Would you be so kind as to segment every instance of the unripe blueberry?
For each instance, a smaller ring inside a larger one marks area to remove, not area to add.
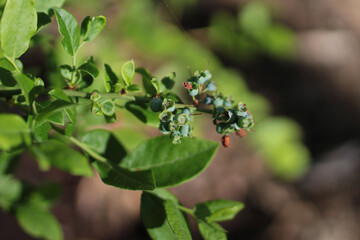
[[[156,97],[157,98],[152,99],[150,102],[150,107],[153,112],[159,112],[163,110],[163,105],[162,107],[163,100]]]
[[[183,137],[185,137],[189,136],[190,132],[190,125],[188,124],[185,125],[180,127],[180,132]]]
[[[240,130],[240,127],[236,124],[238,123],[233,123],[229,125],[231,126],[230,127],[235,130],[238,131]]]
[[[208,105],[212,104],[213,100],[214,100],[213,97],[209,96],[207,96],[203,101],[203,103]]]
[[[164,99],[162,103],[163,108],[167,110],[169,112],[173,112],[175,109],[175,102],[171,100],[167,99]]]
[[[169,130],[172,132],[178,131],[179,129],[179,124],[175,121],[173,121],[169,123]]]
[[[192,89],[189,89],[188,92],[190,96],[194,96],[198,95],[199,91],[199,87],[197,83],[192,83]]]
[[[171,143],[176,144],[180,144],[181,142],[181,133],[178,131],[174,132],[173,131],[170,135],[170,138],[174,141]]]
[[[246,109],[246,104],[240,103],[238,105],[238,110],[242,112],[246,112],[247,108]]]
[[[208,70],[203,71],[205,72],[200,73],[200,77],[199,77],[197,82],[199,83],[197,84],[202,84],[211,79],[212,75],[211,74]]]
[[[188,122],[188,118],[186,114],[177,114],[175,117],[175,119],[178,123],[180,125],[184,125]]]
[[[213,104],[216,106],[214,107],[219,107],[223,106],[224,100],[222,98],[218,97],[214,99]]]
[[[166,110],[165,110],[159,114],[159,118],[162,122],[166,122],[174,120],[173,119],[173,114],[170,112]]]
[[[161,122],[159,126],[159,130],[164,134],[168,134],[170,131],[169,126],[169,122]]]
[[[207,86],[208,91],[216,91],[217,89],[217,88],[214,82],[212,81],[208,83]]]
[[[191,110],[188,108],[184,108],[181,113],[186,115],[188,119],[188,121],[192,121]]]

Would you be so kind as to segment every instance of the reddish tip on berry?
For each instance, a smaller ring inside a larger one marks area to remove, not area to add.
[[[198,100],[194,100],[196,101],[193,101],[193,104],[196,108],[199,104],[199,101]]]
[[[192,84],[188,82],[184,81],[182,84],[182,86],[186,89],[190,90],[193,89]]]
[[[125,95],[126,94],[126,90],[123,88],[121,91],[121,95]]]
[[[222,144],[225,148],[229,148],[230,146],[230,137],[228,135],[224,135],[221,140],[222,142]]]
[[[235,133],[240,137],[245,137],[247,133],[244,129],[241,129]]]

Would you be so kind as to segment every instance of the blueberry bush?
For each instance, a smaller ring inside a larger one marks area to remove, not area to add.
[[[93,56],[79,64],[77,58],[78,53],[101,33],[106,24],[105,16],[87,17],[79,24],[71,13],[61,8],[63,1],[7,0],[2,9],[0,28],[0,99],[1,103],[0,124],[0,205],[3,210],[13,214],[24,231],[36,238],[49,239],[63,239],[63,234],[59,223],[49,210],[60,194],[58,186],[50,183],[44,183],[36,186],[20,180],[14,176],[21,155],[26,154],[31,155],[37,162],[41,170],[46,171],[53,166],[76,176],[92,177],[96,170],[104,183],[122,189],[143,191],[141,199],[141,218],[152,239],[192,239],[187,220],[187,214],[198,222],[199,230],[204,239],[226,239],[226,232],[217,222],[231,220],[244,207],[243,203],[227,200],[216,200],[199,203],[192,209],[182,206],[176,197],[165,188],[185,183],[200,174],[209,164],[218,148],[219,143],[194,137],[193,119],[199,114],[211,114],[216,131],[221,135],[221,142],[224,147],[230,147],[230,134],[235,133],[242,137],[253,128],[255,121],[244,103],[235,101],[218,90],[209,70],[197,71],[181,81],[182,89],[189,96],[182,100],[173,89],[177,81],[175,72],[159,79],[151,74],[146,68],[136,67],[133,60],[125,62],[119,70],[120,74],[106,62],[101,69]],[[27,50],[43,27],[55,20],[62,40],[61,44],[72,60],[67,64],[56,67],[61,77],[56,79],[60,84],[48,79],[44,79],[24,69],[20,58]],[[91,130],[79,136],[77,132],[77,122],[85,116],[84,112],[90,112],[109,123],[117,123],[118,109],[125,109],[145,124],[157,127],[164,135],[145,140],[129,153],[112,132],[102,129]],[[133,82],[135,75],[140,75],[142,82],[141,86]],[[91,87],[97,86],[101,81],[103,88]],[[104,71],[104,77],[100,77],[100,71]]]

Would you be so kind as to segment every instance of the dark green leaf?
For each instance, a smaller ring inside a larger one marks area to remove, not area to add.
[[[175,73],[173,73],[168,76],[164,77],[161,81],[161,82],[165,87],[166,89],[170,90],[174,87],[175,83],[175,75],[176,77]]]
[[[170,226],[169,222],[167,221],[164,203],[164,200],[154,195],[149,193],[143,192],[141,199],[141,217],[147,231],[153,240],[176,240],[178,239]]]
[[[53,205],[55,201],[57,201],[61,193],[62,188],[59,184],[55,183],[48,182],[44,184],[39,186],[32,190],[29,197],[28,198],[28,202],[32,205],[36,205],[44,209],[48,209]]]
[[[17,152],[8,153],[4,152],[0,153],[0,175],[2,175],[13,174],[19,162],[20,158],[21,151],[15,151]]]
[[[137,92],[141,91],[141,90],[140,86],[136,84],[133,84],[129,86],[126,88],[127,91],[132,92]]]
[[[86,43],[86,41],[90,41],[93,39],[98,35],[99,35],[105,26],[106,22],[106,18],[104,16],[100,16],[94,17],[87,16],[83,21],[81,25],[81,36]]]
[[[13,74],[13,76],[19,85],[22,91],[22,93],[25,97],[27,104],[30,105],[34,100],[34,94],[32,91],[35,85],[34,84],[33,79],[32,81],[29,77],[22,73],[17,73],[17,72]]]
[[[170,200],[166,200],[165,203],[165,208],[167,219],[171,228],[175,234],[177,238],[177,239],[182,240],[192,239],[188,224],[185,216],[182,212],[182,211],[178,209],[177,205],[174,201]]]
[[[51,165],[68,172],[74,175],[90,177],[93,175],[93,172],[86,157],[75,150],[71,148],[65,144],[57,141],[52,140],[48,142],[40,144],[39,146],[33,146],[33,152],[36,156],[36,158],[43,170],[47,170],[50,164]]]
[[[21,227],[29,234],[34,237],[55,240],[63,240],[63,234],[60,225],[54,216],[47,210],[36,205],[32,205],[28,204],[29,205],[22,205],[16,209],[16,217]]]
[[[0,114],[0,149],[6,151],[12,151],[26,145],[30,145],[31,142],[30,131],[26,123],[20,116],[13,114]]]
[[[204,170],[213,157],[218,147],[218,143],[210,141],[198,139],[184,139],[182,144],[177,145],[173,145],[168,136],[161,136],[149,140],[141,144],[130,154],[122,160],[121,164],[124,168],[145,170],[149,169],[153,170],[157,187],[164,187],[176,185],[189,180],[193,178]]]
[[[244,208],[244,204],[240,202],[233,201],[227,200],[212,200],[214,201],[203,202],[205,203],[200,203],[195,206],[195,215],[199,218],[207,221],[208,222],[214,222],[230,220],[234,218],[238,212],[242,210]]]
[[[143,86],[145,90],[149,95],[153,96],[157,94],[157,91],[154,85],[152,84],[151,79],[152,77],[148,70],[144,68],[136,68],[136,73],[142,75],[142,80]]]
[[[39,32],[43,27],[51,22],[51,20],[49,16],[45,13],[41,12],[38,12],[37,15],[38,20],[37,23],[37,31],[35,32]]]
[[[82,65],[78,68],[81,71],[83,71],[89,74],[94,78],[96,78],[99,74],[99,72],[95,64],[90,61],[88,61]]]
[[[115,86],[119,79],[118,78],[114,72],[113,72],[111,68],[108,64],[104,64],[105,70],[105,87],[107,92],[114,92],[115,90]]]
[[[207,223],[203,221],[200,221],[198,227],[199,225],[199,230],[204,239],[205,240],[226,240],[227,238],[226,234],[224,231],[220,230],[221,228],[221,226],[215,223]]]
[[[35,4],[34,0],[7,0],[7,2],[1,19],[1,23],[0,27],[1,31],[1,47],[6,56],[13,60],[20,57],[28,48],[31,37],[33,36],[37,29],[37,13],[35,8]]]
[[[48,13],[51,8],[58,8],[62,7],[62,6],[65,1],[66,0],[35,0],[36,6],[36,8],[37,12],[41,12]]]
[[[42,110],[39,113],[36,117],[36,120],[38,123],[39,124],[43,122],[48,120],[50,121],[52,116],[60,112],[62,114],[61,112],[64,110],[67,110],[75,107],[80,104],[75,104],[67,101],[61,100],[56,100],[52,102]]]
[[[54,10],[58,24],[58,28],[60,33],[63,37],[63,39],[62,44],[65,49],[71,56],[75,55],[79,47],[80,39],[80,31],[78,23],[77,23],[75,18],[70,13],[63,9],[57,8],[58,9],[54,9]]]
[[[123,80],[124,80],[126,85],[128,86],[130,85],[135,73],[135,65],[133,60],[129,61],[127,61],[127,62],[123,64],[121,72],[122,74]]]
[[[0,59],[0,81],[4,86],[8,86],[12,87],[16,85],[17,82],[16,81],[12,75],[12,72],[15,70],[11,63],[6,59],[4,58],[2,59]]]
[[[126,103],[125,108],[135,116],[141,121],[144,123],[154,127],[158,127],[160,122],[159,119],[158,114],[154,112],[147,106],[145,106],[141,103],[135,102],[136,101],[133,101]]]
[[[93,163],[95,168],[99,171],[101,177],[104,183],[120,188],[134,190],[151,190],[155,188],[155,185],[153,177],[152,171],[135,171],[133,172],[123,168],[119,167],[118,164],[121,160],[126,154],[126,151],[116,138],[109,132],[101,129],[97,129],[89,132],[85,134],[82,138],[82,142],[84,143],[93,150],[105,158],[107,162],[96,161]]]

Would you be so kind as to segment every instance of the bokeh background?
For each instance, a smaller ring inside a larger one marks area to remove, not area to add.
[[[198,202],[221,198],[243,201],[247,206],[234,220],[223,224],[228,231],[228,238],[235,240],[360,240],[360,141],[360,16],[358,12],[360,5],[358,0],[272,0],[260,1],[226,0],[73,0],[65,2],[64,8],[70,11],[80,23],[85,16],[105,15],[108,20],[107,25],[101,35],[81,50],[79,58],[84,60],[93,54],[99,66],[106,62],[118,71],[122,63],[129,59],[134,59],[137,66],[147,67],[155,75],[160,77],[173,71],[177,73],[177,89],[181,92],[181,83],[195,70],[209,69],[220,90],[237,100],[245,102],[255,117],[257,124],[254,131],[243,138],[232,136],[232,146],[228,149],[221,148],[209,168],[196,179],[171,189],[185,206],[192,207]],[[54,169],[49,172],[41,172],[30,156],[23,156],[17,177],[35,184],[50,180],[62,184],[62,196],[53,209],[62,226],[67,240],[80,239],[132,239],[149,239],[140,219],[139,208],[141,193],[122,190],[104,185],[97,176],[91,179],[74,177]],[[69,63],[70,59],[62,49],[56,23],[52,22],[32,43],[32,48],[22,58],[26,70],[40,75],[49,83],[59,86],[63,84],[58,72],[54,71],[59,65]],[[106,124],[99,118],[85,112],[78,125],[78,135],[92,128],[106,128],[112,130],[130,152],[143,140],[159,134],[157,129],[145,126],[124,110],[119,112],[117,124]],[[13,217],[0,210],[0,239],[32,239],[21,230]],[[199,116],[196,122],[196,136],[219,141],[221,137],[216,133],[209,117]],[[195,239],[201,239],[195,223],[190,221]],[[103,88],[103,75],[94,83],[96,88]]]

